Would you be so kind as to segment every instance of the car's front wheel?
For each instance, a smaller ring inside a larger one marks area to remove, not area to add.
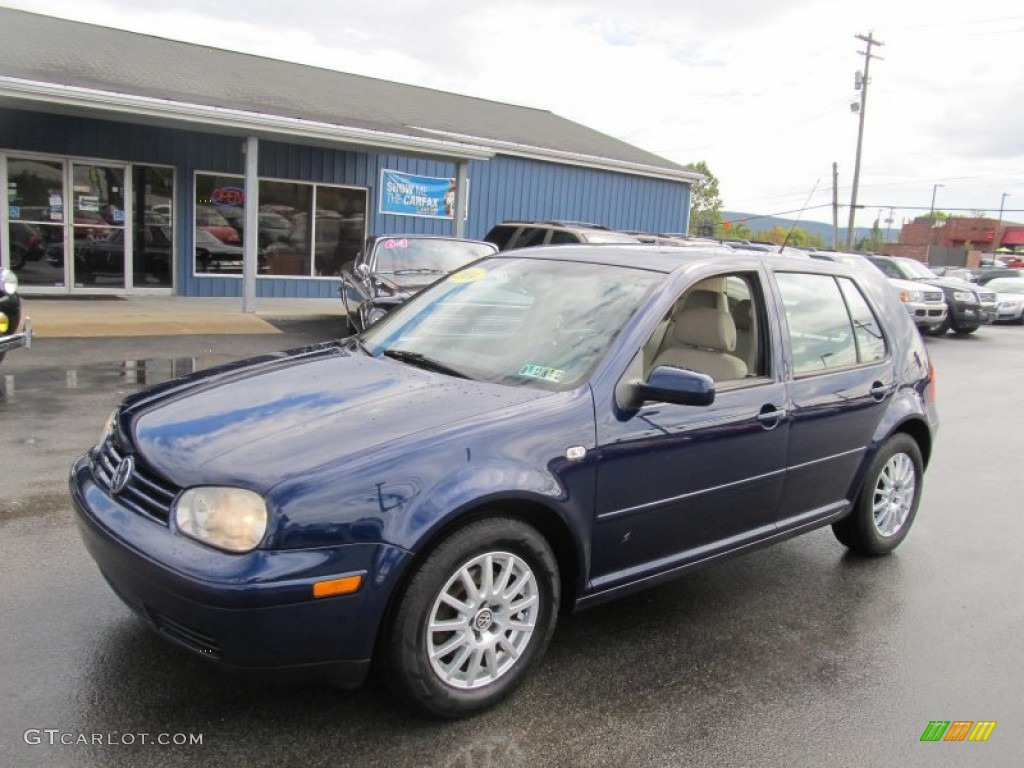
[[[881,447],[868,469],[863,485],[851,512],[832,526],[836,539],[852,550],[863,554],[876,555],[887,554],[896,548],[907,535],[916,515],[922,489],[923,463],[918,443],[907,434],[900,433],[893,436]]]
[[[555,627],[560,597],[560,582],[557,564],[549,544],[537,530],[511,517],[492,517],[468,523],[441,542],[419,566],[398,601],[386,640],[386,670],[392,689],[427,713],[446,718],[472,715],[498,703],[519,684],[544,653]]]
[[[969,325],[967,326],[954,326],[953,329],[954,334],[963,336],[972,334],[978,330],[979,326],[975,325]]]

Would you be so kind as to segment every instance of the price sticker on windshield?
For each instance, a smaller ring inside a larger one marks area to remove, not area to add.
[[[523,366],[517,374],[523,377],[537,379],[559,383],[565,375],[565,370],[529,363]]]
[[[469,283],[478,281],[482,279],[487,275],[487,271],[478,267],[468,268],[450,276],[449,280],[454,283]]]

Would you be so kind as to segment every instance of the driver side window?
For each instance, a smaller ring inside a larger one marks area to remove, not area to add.
[[[768,376],[763,298],[756,273],[732,273],[705,279],[687,289],[667,313],[643,348],[644,379],[658,366],[666,365],[699,371],[711,376],[717,384]]]

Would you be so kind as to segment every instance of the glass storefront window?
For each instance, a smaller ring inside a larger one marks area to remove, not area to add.
[[[271,180],[259,180],[258,241],[258,276],[339,277],[341,264],[352,261],[360,249],[365,235],[366,190]],[[242,274],[242,249],[245,239],[244,202],[244,182],[242,177],[196,173],[195,236],[195,274]]]
[[[145,288],[172,287],[173,245],[174,241],[172,208],[174,172],[171,168],[138,165],[133,167],[133,282],[136,287]]]
[[[309,184],[260,180],[260,192],[259,231],[260,247],[265,255],[268,275],[288,275],[309,276],[311,255],[309,221],[309,213],[312,208],[313,186]]]
[[[321,186],[316,186],[316,215],[314,269],[317,276],[334,277],[340,275],[342,265],[353,261],[362,247],[365,233],[366,190]]]
[[[12,157],[7,160],[8,235],[10,265],[17,273],[22,285],[64,286],[63,250],[65,210],[64,205],[64,164],[60,161]]]
[[[241,230],[232,225],[244,215],[244,194],[242,177],[221,175],[196,174],[195,187],[196,192],[194,213],[195,231],[195,250],[194,273],[199,274],[241,274],[243,245]]]

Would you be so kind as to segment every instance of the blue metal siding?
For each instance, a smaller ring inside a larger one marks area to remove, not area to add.
[[[513,219],[567,220],[591,222],[614,228],[658,232],[686,230],[691,189],[684,183],[499,155],[488,161],[471,161],[468,166],[470,200],[466,236],[481,239],[496,222]],[[243,175],[243,138],[231,136],[0,108],[0,149],[171,166],[176,169],[177,292],[191,296],[241,296],[242,279],[192,276],[193,233],[192,226],[194,176],[197,171]],[[445,178],[457,175],[455,163],[436,159],[261,141],[258,172],[261,177],[367,188],[367,233],[451,234],[454,225],[447,220],[379,214],[379,184],[381,169]],[[257,278],[257,295],[271,297],[335,297],[338,279]]]

